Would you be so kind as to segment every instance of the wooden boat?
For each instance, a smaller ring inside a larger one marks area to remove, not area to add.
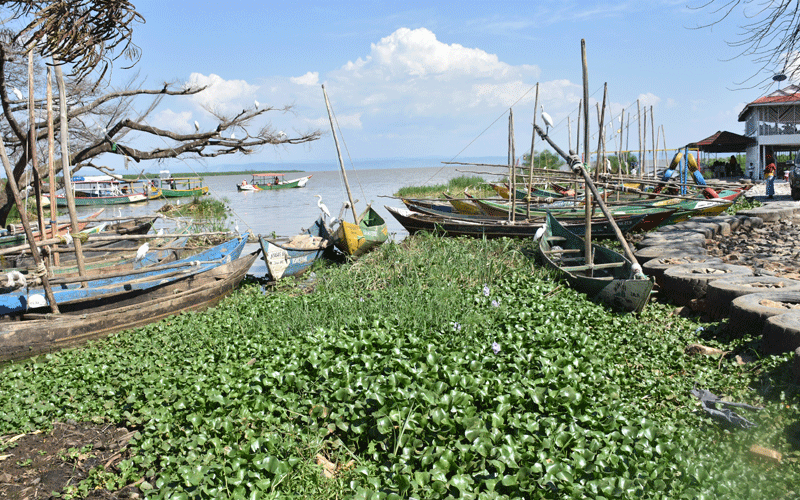
[[[109,176],[76,176],[72,178],[75,206],[115,205],[142,202],[160,196],[160,191],[148,182],[134,181],[122,181]],[[67,201],[65,195],[56,195],[56,206],[61,207],[67,207]],[[42,195],[42,206],[49,206],[50,202],[48,193]]]
[[[497,238],[501,237],[518,238],[532,238],[543,225],[544,220],[509,221],[505,220],[481,218],[480,216],[463,216],[468,218],[444,217],[386,206],[386,208],[410,234],[422,231],[426,231],[451,236],[465,236],[481,238]],[[609,222],[603,218],[594,218],[591,225],[593,236],[597,238],[611,238],[615,236]],[[623,217],[617,219],[617,223],[622,231],[626,232],[635,227],[644,215]],[[573,219],[566,223],[571,230],[581,233],[585,231],[585,221],[580,219]]]
[[[641,312],[647,301],[654,283],[645,277],[635,277],[632,263],[622,255],[605,247],[592,244],[594,255],[592,265],[586,265],[585,253],[586,247],[584,240],[564,227],[552,214],[548,214],[544,228],[544,232],[539,240],[539,255],[546,266],[563,274],[571,286],[578,291],[585,294],[592,300],[601,302],[618,309],[633,312]]]
[[[26,243],[26,235],[23,228],[19,225],[9,225],[7,228],[0,231],[0,248],[20,245]],[[78,222],[78,231],[82,231],[89,223],[97,218],[105,209],[101,209],[85,217],[80,218]],[[71,222],[58,222],[55,235],[63,235],[71,231]],[[32,226],[33,235],[34,239],[38,241],[42,239],[42,234],[38,228],[38,224],[33,223]],[[47,237],[53,237],[52,225],[46,223],[44,234]]]
[[[460,214],[477,215],[486,215],[484,211],[479,207],[470,201],[460,200],[448,195],[443,193],[443,195],[448,202],[452,205],[456,212]],[[465,188],[465,195],[467,193]]]
[[[204,309],[213,305],[232,292],[240,283],[258,256],[258,252],[233,259],[228,262],[151,289],[147,293],[131,296],[113,303],[100,306],[89,312],[83,311],[59,314],[24,314],[20,320],[0,323],[0,361],[19,359],[78,345],[90,340],[102,338],[112,333],[145,325],[185,311]]]
[[[338,224],[334,231],[333,242],[336,248],[343,253],[351,257],[357,257],[383,244],[388,238],[388,230],[384,219],[369,204],[360,215],[356,216],[356,211],[343,161],[330,106],[324,85],[322,85],[323,92],[341,172],[348,196],[349,207],[352,212],[354,222],[345,221],[340,215]]]
[[[194,255],[166,265],[152,266],[133,271],[123,271],[117,274],[99,273],[85,275],[86,286],[82,288],[76,277],[49,279],[55,300],[61,311],[87,311],[106,303],[113,303],[130,295],[137,295],[145,292],[152,288],[162,286],[172,281],[207,270],[237,258],[241,253],[247,241],[248,233]],[[14,316],[28,312],[43,312],[50,307],[41,288],[33,288],[27,286],[0,294],[0,315]]]
[[[260,243],[267,268],[266,277],[271,280],[277,280],[284,277],[300,275],[313,265],[316,260],[321,257],[330,243],[330,235],[325,225],[325,220],[321,217],[314,222],[311,228],[287,241],[281,241],[264,237],[259,237]]]
[[[161,170],[157,181],[157,185],[161,192],[161,196],[165,198],[172,198],[193,197],[202,196],[208,194],[209,188],[203,184],[203,179],[199,177],[172,177],[168,170]]]
[[[283,180],[286,174],[280,173],[258,173],[253,175],[250,183],[244,180],[236,186],[238,191],[259,191],[305,187],[312,175],[290,180]]]
[[[347,255],[357,257],[383,244],[388,238],[388,230],[384,219],[369,205],[358,217],[357,224],[341,220],[335,231],[333,239],[334,243],[338,249]]]

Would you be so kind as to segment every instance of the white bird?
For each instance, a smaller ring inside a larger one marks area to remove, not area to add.
[[[24,97],[22,93],[18,88],[14,87],[13,87],[12,91],[19,100],[23,100],[24,98]]]
[[[139,247],[136,254],[135,261],[138,262],[142,260],[148,252],[149,250],[149,245],[146,241],[144,244]]]
[[[255,100],[254,103],[256,109],[258,109],[260,105],[259,101]]]
[[[235,133],[232,132],[230,135],[231,140],[232,139],[235,139]]]
[[[321,195],[317,194],[318,195],[314,195],[319,198],[317,204],[317,205],[326,217],[330,219],[331,215],[326,205],[321,202]]]
[[[279,131],[277,134],[278,137],[281,138],[286,137],[286,135],[284,131]]]
[[[158,235],[156,236],[162,236],[164,234],[164,230],[163,228],[159,228],[156,234]]]
[[[239,229],[238,222],[236,222],[234,228],[237,233],[239,233]]]
[[[553,127],[553,121],[549,114],[544,111],[543,106],[541,106],[541,115],[546,126],[546,136],[549,131],[549,127]]]
[[[199,125],[198,121],[195,120],[194,122],[194,126],[197,132],[198,131],[199,131],[200,126]]]

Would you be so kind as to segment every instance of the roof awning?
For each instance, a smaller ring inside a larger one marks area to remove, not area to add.
[[[687,147],[693,149],[698,149],[699,151],[716,153],[723,152],[745,152],[748,145],[754,144],[757,141],[753,138],[726,131],[719,131],[711,136],[695,143],[688,144]]]

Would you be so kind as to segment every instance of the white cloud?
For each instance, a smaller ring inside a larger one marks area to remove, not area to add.
[[[189,132],[193,127],[190,123],[192,116],[192,112],[176,112],[169,109],[158,112],[151,121],[151,123],[154,127],[181,132]]]
[[[641,106],[654,106],[660,102],[661,98],[651,93],[647,93],[645,94],[641,94],[637,97]]]
[[[342,115],[336,115],[336,119],[335,123],[342,129],[355,129],[357,130],[362,129],[361,113],[354,113],[356,114]],[[309,125],[315,128],[326,130],[330,128],[330,123],[329,118],[325,117],[314,119],[305,120]]]
[[[237,112],[248,106],[252,106],[252,101],[259,86],[249,84],[243,80],[225,80],[214,73],[207,76],[198,73],[192,73],[186,85],[197,87],[202,86],[208,87],[201,92],[192,96],[193,100],[202,107],[213,109],[221,113],[228,113]]]
[[[319,72],[308,72],[304,75],[299,77],[290,77],[290,81],[298,85],[302,85],[313,86],[319,84]]]

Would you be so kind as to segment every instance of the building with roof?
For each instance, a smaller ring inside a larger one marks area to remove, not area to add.
[[[797,151],[800,150],[800,85],[790,85],[782,89],[779,89],[746,105],[738,116],[738,122],[745,122],[745,136],[756,140],[746,146],[746,165],[753,165],[756,178],[762,179],[766,156],[771,155],[777,160],[779,154],[786,154],[793,160]],[[785,165],[778,164],[779,171]]]

